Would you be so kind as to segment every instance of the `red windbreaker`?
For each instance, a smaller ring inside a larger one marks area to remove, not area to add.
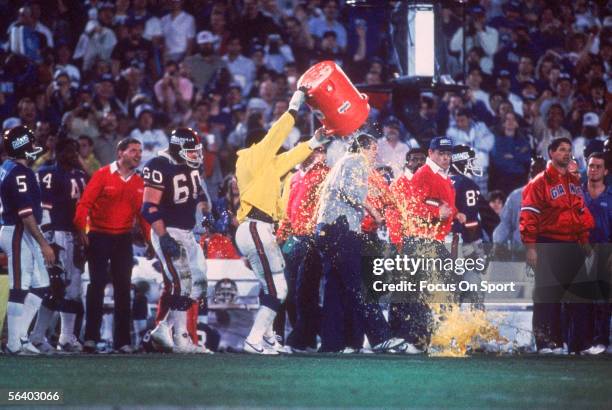
[[[291,233],[297,236],[305,236],[314,234],[314,227],[316,216],[316,207],[319,197],[319,189],[325,178],[329,172],[329,168],[323,163],[317,163],[304,174],[298,172],[292,178],[290,185],[290,193],[286,213],[286,218],[281,222],[281,226],[278,231],[286,234]]]
[[[585,204],[581,186],[579,179],[569,173],[563,175],[549,163],[546,170],[538,175],[528,183],[523,192],[519,226],[521,237],[524,243],[536,243],[537,237],[541,236],[559,241],[587,243],[590,230],[595,226],[593,218]]]
[[[387,219],[389,210],[392,214],[395,205],[388,185],[385,179],[381,173],[375,170],[370,173],[368,180],[368,193],[366,199],[366,203],[379,212],[383,218]],[[362,232],[374,232],[378,228],[374,219],[369,213],[366,213],[362,221]]]
[[[455,205],[455,191],[450,177],[433,171],[428,159],[425,165],[424,165],[416,171],[412,180],[412,189],[414,200],[411,209],[414,216],[410,216],[409,229],[414,236],[442,241],[450,233],[453,220],[457,212]],[[451,215],[444,221],[440,220],[440,208],[444,203],[451,208]]]
[[[392,183],[390,188],[395,204],[391,210],[387,212],[386,218],[390,241],[401,249],[403,238],[411,235],[408,222],[409,218],[410,203],[414,199],[412,191],[412,181],[407,175],[403,174]]]

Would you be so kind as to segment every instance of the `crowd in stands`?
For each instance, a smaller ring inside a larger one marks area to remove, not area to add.
[[[385,83],[400,71],[390,32],[392,7],[356,8],[336,0],[198,0],[34,1],[3,2],[0,6],[0,118],[4,130],[20,123],[33,128],[45,153],[36,166],[54,159],[54,149],[59,137],[79,139],[81,166],[89,174],[114,160],[116,142],[129,135],[143,142],[142,164],[168,145],[168,132],[176,126],[188,126],[199,132],[205,142],[205,175],[210,195],[223,201],[230,191],[237,151],[243,147],[250,133],[263,133],[287,108],[287,102],[301,73],[320,60],[335,60],[355,83],[374,85]],[[574,156],[583,174],[586,169],[585,159],[591,152],[602,151],[612,123],[612,106],[607,102],[612,85],[610,65],[612,56],[612,3],[603,1],[486,0],[463,3],[445,2],[440,7],[448,69],[454,80],[467,86],[466,93],[421,94],[419,105],[397,121],[388,96],[370,93],[370,124],[380,124],[380,165],[390,166],[397,178],[409,147],[427,147],[432,137],[447,134],[455,143],[472,145],[485,172],[477,181],[482,193],[501,191],[502,198],[526,183],[531,158],[537,155],[547,158],[546,148],[553,137],[568,137],[573,140]],[[284,147],[288,150],[317,126],[306,107]],[[332,162],[334,148],[333,143],[327,158]]]

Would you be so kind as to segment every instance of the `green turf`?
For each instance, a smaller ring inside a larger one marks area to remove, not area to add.
[[[0,356],[0,388],[29,389],[41,388],[63,389],[66,405],[186,405],[256,407],[382,407],[481,408],[501,407],[510,408],[609,408],[612,401],[612,357],[541,357],[533,356],[509,357],[477,356],[465,359],[358,355],[348,356],[331,355],[266,357],[232,354],[219,354],[212,356],[147,355],[127,356],[14,357]]]

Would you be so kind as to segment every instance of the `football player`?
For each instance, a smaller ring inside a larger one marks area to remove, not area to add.
[[[453,151],[451,159],[451,178],[456,192],[455,205],[458,211],[452,226],[453,239],[452,256],[457,257],[459,237],[462,241],[462,258],[485,258],[485,252],[483,248],[483,231],[481,225],[481,213],[490,208],[481,194],[479,186],[469,177],[473,176],[480,177],[484,174],[481,168],[475,163],[476,153],[472,148],[463,144],[453,146]],[[484,295],[473,293],[462,295],[462,301],[482,304]],[[471,282],[479,281],[478,276],[471,272],[465,273],[465,279]]]
[[[32,131],[24,126],[18,126],[5,131],[3,135],[3,146],[8,157],[0,169],[0,206],[3,224],[0,230],[0,247],[7,253],[9,270],[8,334],[7,352],[14,354],[37,354],[41,352],[28,340],[27,333],[31,323],[49,289],[49,278],[45,265],[52,265],[55,261],[55,253],[43,235],[39,227],[42,220],[41,193],[34,173],[29,167],[41,152],[42,148],[35,146],[35,137]]]
[[[166,279],[171,285],[171,293],[167,296],[169,312],[151,333],[151,339],[164,350],[179,353],[210,353],[205,347],[194,344],[188,332],[187,312],[192,306],[194,302],[206,297],[206,261],[202,250],[196,241],[192,231],[196,223],[196,213],[200,214],[208,202],[201,183],[200,170],[203,159],[202,145],[199,135],[190,128],[179,128],[171,132],[169,147],[161,151],[143,167],[143,177],[145,184],[142,212],[143,217],[151,224],[151,243],[162,265]]]
[[[41,319],[37,323],[31,337],[32,342],[42,351],[48,351],[51,347],[45,340],[44,336],[54,311],[60,311],[61,327],[57,349],[66,352],[82,352],[82,346],[74,334],[76,315],[83,312],[83,305],[81,299],[81,276],[84,266],[84,253],[82,244],[78,243],[73,223],[77,204],[86,183],[87,175],[81,168],[78,156],[79,145],[74,139],[64,139],[56,146],[56,163],[41,167],[37,174],[42,195],[43,221],[42,229],[46,237],[56,250],[59,263],[49,271],[51,290],[47,299],[43,300],[39,314]]]

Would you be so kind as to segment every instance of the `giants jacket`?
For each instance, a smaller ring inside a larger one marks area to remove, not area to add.
[[[412,207],[412,214],[415,216],[410,217],[410,224],[415,228],[408,230],[412,231],[414,236],[442,241],[450,233],[453,220],[457,212],[455,205],[455,191],[450,177],[435,163],[427,157],[426,164],[417,170],[414,175],[411,188],[414,194],[414,203]],[[448,218],[444,220],[440,220],[440,208],[444,203],[451,208],[451,212]]]
[[[536,243],[538,237],[545,237],[556,241],[588,243],[589,232],[594,226],[594,220],[585,203],[579,179],[568,173],[563,175],[549,163],[546,170],[529,182],[523,192],[520,216],[520,232],[523,243]]]
[[[262,140],[250,147],[237,152],[238,158],[236,165],[236,174],[240,195],[240,206],[237,217],[241,223],[254,206],[277,221],[282,213],[280,201],[281,193],[281,178],[309,156],[312,150],[306,142],[300,143],[290,150],[279,155],[277,153],[296,122],[292,113],[286,112],[276,121]]]

